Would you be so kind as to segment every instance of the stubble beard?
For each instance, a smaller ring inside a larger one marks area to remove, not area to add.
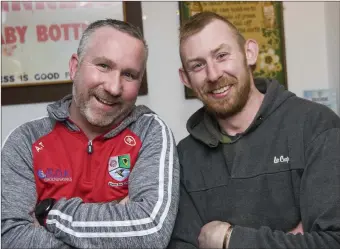
[[[91,108],[91,99],[96,93],[96,89],[89,89],[86,94],[83,92],[79,91],[78,86],[80,84],[78,75],[76,73],[73,83],[73,87],[72,91],[74,100],[76,107],[79,111],[81,116],[90,124],[96,127],[107,127],[115,124],[119,122],[132,111],[134,104],[129,104],[121,105],[120,104],[121,108],[115,108],[115,111],[107,112]]]

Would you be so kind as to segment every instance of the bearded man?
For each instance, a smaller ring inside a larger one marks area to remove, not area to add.
[[[275,80],[253,78],[252,71],[258,57],[258,43],[252,39],[246,40],[230,22],[221,16],[210,12],[203,12],[193,16],[180,28],[180,53],[182,64],[179,73],[182,83],[193,90],[204,106],[191,116],[187,123],[187,130],[191,134],[179,143],[178,150],[181,168],[181,185],[179,211],[169,248],[340,248],[340,118],[326,106],[305,100],[286,90]]]

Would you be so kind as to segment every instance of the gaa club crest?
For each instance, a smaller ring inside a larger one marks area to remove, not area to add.
[[[116,180],[118,181],[122,181],[128,178],[128,177],[130,173],[130,165],[131,167],[130,159],[130,155],[128,154],[124,154],[126,155],[122,155],[111,157],[109,158],[108,167],[108,171],[111,177]]]

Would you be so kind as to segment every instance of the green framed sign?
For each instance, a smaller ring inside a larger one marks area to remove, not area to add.
[[[263,2],[234,1],[230,2],[216,1],[205,1],[203,2],[179,2],[180,16],[180,22],[181,24],[194,14],[204,11],[212,11],[225,17],[236,26],[246,39],[255,39],[259,45],[259,54],[255,69],[253,73],[254,77],[276,78],[287,90],[287,79],[285,53],[283,10],[282,2],[274,2],[269,1]],[[195,94],[189,88],[185,87],[185,98],[195,98]]]

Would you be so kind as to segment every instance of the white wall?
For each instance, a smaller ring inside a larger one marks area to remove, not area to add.
[[[330,87],[335,89],[338,93],[338,113],[340,116],[340,25],[339,27],[340,19],[340,2],[330,2],[325,5],[326,34],[327,40],[327,49],[328,65],[329,79]],[[338,23],[338,26],[334,25]]]
[[[285,37],[288,79],[288,88],[299,96],[303,96],[303,90],[308,89],[329,88],[329,78],[327,54],[326,44],[325,21],[325,14],[324,10],[326,3],[322,2],[286,2],[284,5],[285,9],[284,14]]]
[[[301,97],[304,89],[315,89],[339,86],[339,76],[334,76],[339,70],[339,53],[329,52],[339,48],[339,36],[334,35],[330,43],[329,32],[325,25],[331,25],[333,30],[339,30],[339,13],[335,12],[333,7],[328,7],[329,2],[285,2],[284,19],[286,42],[287,72],[289,89]],[[185,124],[190,115],[202,105],[198,100],[185,100],[183,87],[179,80],[177,71],[180,64],[178,52],[178,36],[179,18],[177,14],[178,2],[142,2],[143,14],[147,17],[144,21],[144,32],[150,48],[150,55],[147,67],[149,92],[147,96],[141,96],[136,103],[147,105],[161,116],[173,130],[177,142],[187,135]],[[13,128],[29,120],[46,115],[46,103],[44,104],[37,104],[10,106],[2,106],[2,142]],[[332,18],[328,15],[332,11]]]

